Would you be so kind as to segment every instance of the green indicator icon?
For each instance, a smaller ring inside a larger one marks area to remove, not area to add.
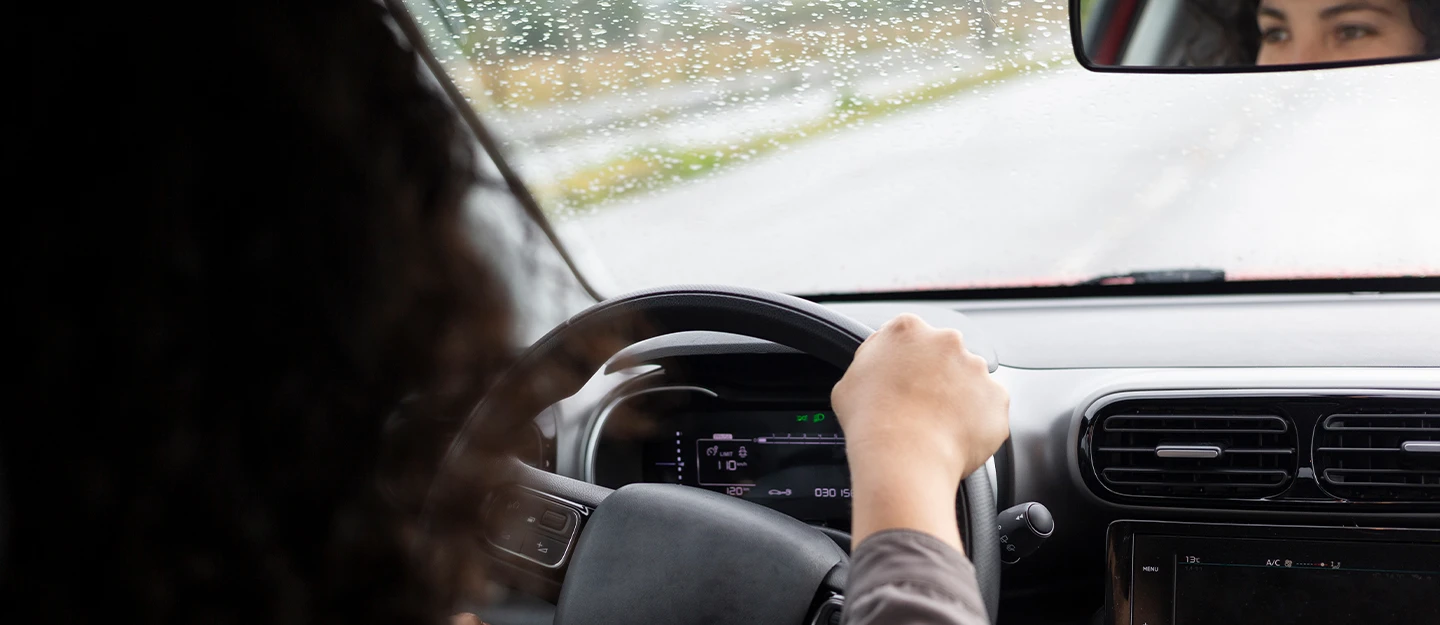
[[[813,417],[813,422],[817,423],[826,419],[826,415],[822,413],[820,414],[815,414]]]
[[[804,422],[808,421],[809,415],[799,415],[795,418],[797,422]]]

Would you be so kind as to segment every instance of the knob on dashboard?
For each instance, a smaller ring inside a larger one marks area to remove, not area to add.
[[[1045,506],[1036,502],[1027,502],[1002,511],[997,518],[1001,560],[1007,564],[1015,562],[1032,553],[1053,533],[1055,526],[1053,517]]]

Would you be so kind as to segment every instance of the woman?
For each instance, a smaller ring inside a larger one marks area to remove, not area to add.
[[[1434,3],[1429,0],[1261,0],[1257,8],[1257,25],[1260,37],[1256,65],[1294,65],[1417,56],[1428,52],[1430,33],[1420,31],[1420,24],[1425,24]]]
[[[16,67],[21,104],[9,149],[15,198],[27,198],[11,291],[22,371],[0,437],[0,623],[438,623],[473,592],[479,569],[467,536],[416,535],[415,515],[457,419],[516,354],[505,274],[527,263],[473,247],[465,200],[480,180],[468,140],[450,107],[417,73],[417,61],[372,0],[263,1],[231,4],[217,17],[108,3],[79,13],[21,17],[28,54]],[[904,317],[886,326],[863,346],[832,398],[851,445],[857,542],[850,622],[909,617],[914,622],[980,622],[984,613],[959,544],[952,502],[960,477],[978,467],[1006,437],[1006,397],[956,335]],[[397,430],[389,418],[406,397],[415,415]]]
[[[1199,0],[1187,4],[1195,21],[1194,34],[1187,42],[1187,64],[1198,66],[1268,65],[1298,65],[1393,58],[1440,54],[1440,2],[1425,0]]]

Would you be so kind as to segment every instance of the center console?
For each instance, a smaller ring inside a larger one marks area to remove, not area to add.
[[[1307,625],[1440,623],[1440,531],[1430,530],[1207,524],[1129,521],[1117,521],[1108,528],[1108,622],[1116,625],[1272,625],[1278,623],[1303,623]]]

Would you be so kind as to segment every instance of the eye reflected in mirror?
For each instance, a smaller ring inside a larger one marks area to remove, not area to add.
[[[1071,0],[1071,21],[1077,55],[1087,68],[1109,71],[1153,71],[1188,72],[1266,71],[1415,61],[1440,57],[1440,0]]]

